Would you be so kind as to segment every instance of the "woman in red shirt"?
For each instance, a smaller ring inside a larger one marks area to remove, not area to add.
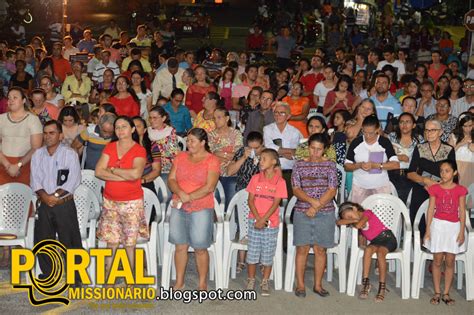
[[[185,104],[190,111],[192,117],[195,118],[197,114],[203,109],[203,99],[206,94],[211,91],[216,92],[216,89],[214,85],[209,84],[209,81],[207,71],[204,66],[198,66],[195,70],[195,80],[193,84],[187,88],[185,100],[186,98]]]
[[[180,153],[175,159],[168,178],[168,186],[173,193],[170,223],[170,230],[169,241],[176,246],[175,256],[176,278],[175,289],[183,289],[185,273],[188,257],[188,249],[190,245],[195,251],[196,261],[199,277],[199,290],[207,290],[207,277],[209,266],[209,255],[207,249],[212,244],[214,213],[214,199],[213,195],[219,178],[220,162],[216,156],[210,153],[207,134],[205,130],[200,128],[194,128],[187,134],[187,151]]]
[[[355,98],[352,92],[353,84],[351,77],[342,74],[334,90],[333,91],[329,91],[326,97],[325,102],[323,109],[323,114],[327,116],[331,116],[338,110],[342,109],[347,110],[352,113],[354,104]]]
[[[131,117],[140,116],[140,102],[136,94],[130,85],[130,82],[127,77],[123,76],[119,76],[116,80],[114,90],[111,97],[110,96],[109,102],[114,105],[117,115]]]
[[[113,141],[105,147],[96,166],[95,176],[105,181],[103,208],[97,233],[100,240],[107,242],[107,247],[112,249],[113,254],[121,243],[126,250],[132,270],[134,270],[136,241],[138,237],[149,238],[149,231],[145,216],[143,194],[141,179],[146,162],[146,150],[138,144],[139,138],[133,122],[129,117],[119,116],[114,122],[115,135]],[[106,267],[106,280],[108,277],[113,258],[108,256],[105,261]]]

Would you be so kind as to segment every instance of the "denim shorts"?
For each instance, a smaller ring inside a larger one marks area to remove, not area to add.
[[[314,245],[324,248],[330,248],[334,247],[335,231],[336,226],[335,222],[336,220],[334,211],[324,212],[318,212],[313,218],[309,217],[303,212],[299,211],[295,211],[293,219],[293,245],[297,246]]]
[[[247,264],[255,264],[260,263],[265,266],[272,266],[276,250],[279,229],[278,227],[272,228],[254,229],[255,219],[249,219],[248,237],[248,241]]]
[[[188,245],[195,249],[206,249],[210,247],[213,241],[213,233],[214,209],[204,209],[202,210],[189,212],[182,209],[171,208],[169,242],[175,245]]]

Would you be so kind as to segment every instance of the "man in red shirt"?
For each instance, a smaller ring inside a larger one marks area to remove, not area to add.
[[[324,80],[324,76],[322,72],[323,66],[323,62],[321,57],[317,55],[313,55],[311,62],[311,69],[302,75],[299,81],[303,84],[303,90],[304,88],[303,96],[310,98],[310,107],[314,108],[315,106],[314,101],[312,96],[315,86],[320,82]]]
[[[249,34],[246,41],[247,45],[247,49],[250,51],[262,51],[264,46],[265,40],[264,36],[262,32],[258,26],[253,27],[253,33]]]
[[[61,84],[62,84],[65,79],[67,75],[72,74],[72,69],[69,61],[65,59],[62,55],[62,44],[59,42],[57,42],[53,44],[52,52],[52,56],[54,69],[54,75],[57,77]]]

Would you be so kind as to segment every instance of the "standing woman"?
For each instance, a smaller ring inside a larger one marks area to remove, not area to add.
[[[43,134],[42,125],[38,117],[32,113],[28,111],[28,100],[26,95],[22,89],[18,87],[12,87],[8,93],[8,112],[0,115],[0,138],[1,142],[0,157],[0,185],[16,182],[29,185],[30,181],[30,161],[32,156],[36,149],[40,148],[42,144]],[[10,254],[9,247],[4,247],[3,260],[0,265],[4,267],[8,266]]]
[[[215,110],[214,115],[214,120],[217,128],[209,133],[209,144],[211,152],[220,159],[220,180],[223,186],[227,202],[226,206],[235,193],[236,177],[227,175],[227,169],[229,165],[233,160],[236,152],[243,146],[243,138],[241,132],[232,127],[229,111],[222,107]]]
[[[170,172],[173,161],[177,155],[179,150],[178,141],[175,129],[169,125],[169,114],[160,106],[155,106],[149,111],[150,118],[149,116],[150,125],[147,129],[147,134],[151,142],[152,148],[160,153],[161,176],[165,182],[167,181],[169,172]]]
[[[107,247],[112,249],[112,255],[105,258],[106,270],[106,279],[108,278],[115,253],[121,243],[126,251],[131,268],[135,271],[135,248],[138,237],[149,238],[149,232],[145,216],[143,193],[141,185],[141,179],[146,162],[146,150],[138,144],[138,134],[131,118],[124,116],[119,116],[114,122],[115,135],[113,141],[106,145],[96,166],[95,176],[105,181],[103,204],[103,210],[101,215],[97,234],[99,239],[107,243]],[[142,265],[136,268],[143,268]]]
[[[308,134],[306,126],[307,118],[309,111],[310,106],[309,103],[309,98],[302,96],[304,91],[302,83],[298,81],[293,84],[291,90],[291,96],[286,96],[282,101],[290,105],[291,112],[291,116],[288,123],[299,130],[305,138],[308,137]]]
[[[120,116],[124,115],[130,117],[138,116],[140,113],[140,101],[137,96],[135,92],[131,87],[128,78],[124,76],[119,76],[116,80],[115,87],[111,97],[110,96],[109,102],[114,105],[117,113]]]
[[[1,144],[0,160],[2,167],[0,170],[0,185],[13,182],[20,182],[28,185],[30,181],[30,161],[34,151],[42,145],[42,126],[39,118],[28,110],[28,103],[27,96],[21,88],[13,87],[8,91],[8,112],[0,115],[0,126]]]
[[[195,79],[193,84],[187,89],[186,94],[186,99],[185,104],[190,111],[192,117],[195,118],[197,114],[202,111],[204,103],[204,97],[207,93],[212,92],[216,92],[215,87],[209,83],[209,80],[206,68],[202,66],[198,66],[194,71],[195,75]]]
[[[194,128],[188,133],[187,142],[188,151],[180,153],[174,161],[169,176],[168,185],[173,194],[170,222],[170,230],[169,241],[176,246],[175,256],[176,278],[175,289],[183,289],[185,274],[188,258],[188,249],[190,245],[195,251],[196,263],[199,276],[198,290],[207,290],[207,278],[209,266],[209,256],[208,249],[212,243],[213,233],[214,207],[214,193],[219,177],[220,163],[218,158],[209,152],[208,137],[206,131],[200,128]]]
[[[406,202],[409,192],[412,188],[412,182],[407,177],[407,173],[414,150],[419,143],[423,142],[423,138],[416,133],[416,121],[414,116],[410,113],[404,112],[398,117],[398,125],[393,133],[392,131],[388,137],[394,148],[400,163],[400,169],[394,170],[389,172],[389,176],[390,180],[394,185],[397,191],[399,197],[402,201]]]
[[[296,284],[295,295],[301,297],[306,297],[304,278],[308,254],[311,246],[315,254],[313,292],[322,297],[328,296],[329,292],[322,287],[322,279],[326,265],[326,249],[334,246],[334,238],[336,217],[334,205],[332,201],[336,194],[338,183],[337,179],[336,164],[328,160],[322,155],[329,145],[328,138],[322,134],[314,134],[309,139],[309,159],[297,161],[293,168],[292,177],[293,194],[298,198],[296,205],[293,219],[294,229],[294,244],[297,248],[296,259]]]
[[[133,122],[136,128],[139,138],[139,144],[145,148],[146,152],[146,162],[143,174],[141,180],[142,186],[148,188],[156,193],[155,187],[153,182],[156,178],[160,176],[161,170],[161,153],[158,146],[156,142],[152,143],[148,136],[147,127],[146,121],[140,116],[133,117]]]
[[[58,121],[62,124],[63,138],[62,143],[65,145],[70,147],[72,143],[83,130],[86,129],[84,125],[80,124],[80,118],[77,112],[73,106],[67,106],[62,108],[60,112],[58,117]]]
[[[219,95],[215,92],[211,91],[206,94],[203,98],[204,109],[200,111],[197,115],[194,120],[193,127],[196,128],[203,128],[206,132],[210,132],[216,128],[214,117],[214,111],[219,107],[223,106],[223,102]]]
[[[56,89],[52,77],[48,76],[43,76],[40,80],[40,88],[42,88],[46,93],[46,101],[54,105],[58,108],[60,109],[64,107],[65,103],[64,98],[61,94],[56,92]]]
[[[140,116],[144,118],[145,120],[148,119],[149,112],[152,106],[152,98],[153,96],[151,91],[147,89],[145,84],[144,77],[144,73],[140,71],[134,71],[131,75],[131,79],[132,87],[140,102]]]

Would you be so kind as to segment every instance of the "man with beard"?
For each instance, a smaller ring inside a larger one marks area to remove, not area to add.
[[[385,128],[388,119],[390,119],[389,114],[394,115],[391,117],[397,117],[402,113],[400,104],[398,100],[389,93],[390,79],[385,73],[381,73],[376,76],[375,82],[376,94],[370,98],[375,104],[378,117],[381,123],[382,128]]]

